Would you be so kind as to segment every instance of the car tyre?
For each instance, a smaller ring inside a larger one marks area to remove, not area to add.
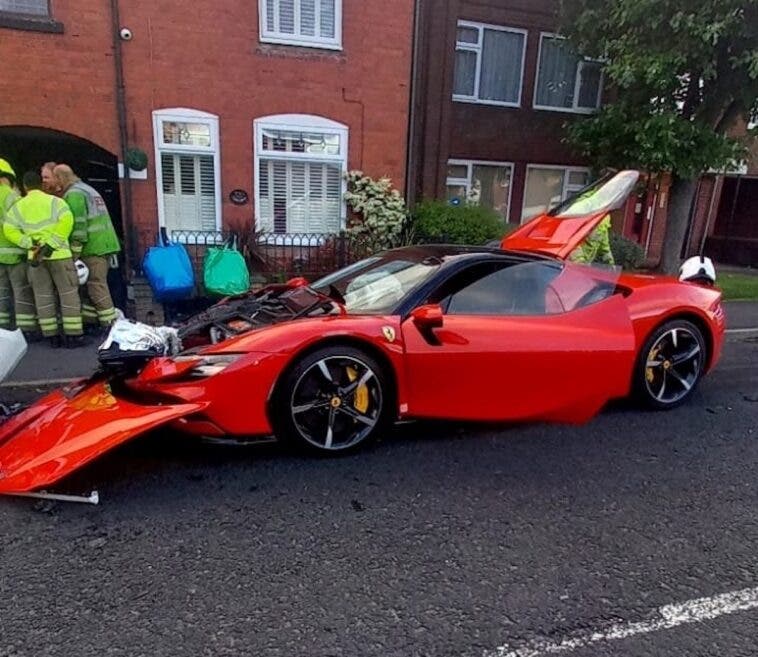
[[[328,455],[345,454],[366,446],[385,430],[390,423],[394,397],[390,377],[379,362],[363,350],[347,345],[331,345],[308,354],[285,372],[278,384],[271,409],[275,436],[286,445],[296,447],[312,454]]]
[[[707,346],[701,329],[688,320],[672,320],[658,327],[645,342],[638,356],[634,373],[634,390],[636,398],[645,406],[654,410],[666,410],[674,408],[686,402],[695,391],[702,377],[706,364]]]

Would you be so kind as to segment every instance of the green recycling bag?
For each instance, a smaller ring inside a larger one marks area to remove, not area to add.
[[[250,277],[245,260],[240,252],[233,246],[226,245],[222,247],[212,247],[208,249],[204,261],[204,286],[209,295],[230,296],[244,293],[248,291],[250,286]]]

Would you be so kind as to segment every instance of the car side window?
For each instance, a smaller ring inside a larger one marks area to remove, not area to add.
[[[537,262],[517,263],[504,263],[496,262],[476,265],[458,275],[446,283],[431,302],[440,304],[447,315],[525,315],[538,316],[563,312],[563,307],[558,296],[552,288],[550,283],[561,273],[561,267],[552,263]]]

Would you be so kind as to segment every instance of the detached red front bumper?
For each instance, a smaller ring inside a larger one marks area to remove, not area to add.
[[[53,392],[0,426],[0,493],[5,494],[31,491],[52,485],[96,458],[130,439],[157,427],[204,409],[207,404],[201,402],[170,405],[139,405],[113,396],[107,382],[94,382],[70,398],[62,391]]]

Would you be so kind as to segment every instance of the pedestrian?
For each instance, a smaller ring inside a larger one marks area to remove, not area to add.
[[[81,258],[89,270],[86,288],[82,287],[82,316],[85,324],[99,323],[101,328],[107,328],[116,320],[116,312],[107,281],[110,259],[115,257],[122,249],[106,205],[101,195],[92,187],[81,180],[68,165],[60,164],[55,167],[54,172],[57,184],[62,191],[63,197],[71,209],[74,219],[74,227],[70,238],[71,248],[75,258]]]
[[[27,193],[11,207],[3,227],[5,235],[12,243],[26,250],[29,264],[28,274],[34,295],[38,320],[42,333],[54,348],[64,344],[68,347],[75,347],[83,344],[83,331],[77,274],[68,240],[73,227],[73,214],[64,200],[42,191],[42,180],[38,173],[31,171],[24,174],[23,185]],[[60,307],[64,341],[60,336],[56,304]]]
[[[43,164],[40,170],[40,174],[42,178],[42,190],[49,194],[57,196],[62,196],[60,186],[55,177],[54,170],[57,165],[57,162],[50,161]]]
[[[0,158],[0,328],[10,329],[15,323],[15,327],[22,330],[28,339],[33,339],[37,330],[37,324],[33,292],[27,276],[26,251],[13,243],[5,237],[3,227],[9,210],[20,197],[18,192],[15,171],[5,159]]]

